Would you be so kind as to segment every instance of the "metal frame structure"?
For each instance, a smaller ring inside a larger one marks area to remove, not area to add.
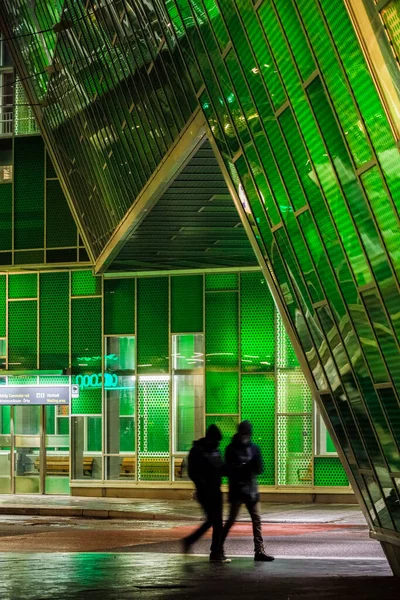
[[[70,451],[70,488],[87,488],[122,487],[126,489],[139,487],[143,488],[155,487],[190,488],[192,483],[175,479],[175,458],[181,458],[184,454],[176,450],[176,439],[175,416],[173,401],[174,393],[172,350],[172,339],[180,333],[171,330],[171,282],[172,274],[163,274],[168,282],[168,332],[170,361],[168,375],[162,377],[169,377],[169,454],[170,476],[168,481],[151,481],[140,478],[139,467],[140,452],[138,452],[139,437],[139,383],[141,377],[146,379],[146,375],[139,375],[137,369],[137,328],[138,306],[137,302],[138,286],[135,284],[135,333],[105,334],[104,329],[104,291],[95,295],[73,296],[72,281],[72,270],[68,276],[69,285],[69,365],[64,366],[71,368],[72,352],[72,304],[77,299],[101,298],[102,373],[106,372],[105,357],[107,353],[106,340],[112,338],[135,337],[135,374],[136,382],[134,395],[136,440],[136,452],[121,452],[114,455],[107,446],[107,403],[104,376],[102,380],[102,413],[75,413],[72,404],[69,411]],[[74,478],[74,468],[76,439],[74,422],[77,418],[82,420],[84,429],[84,439],[87,440],[88,419],[101,419],[101,431],[102,449],[97,452],[88,451],[85,441],[83,450],[85,454],[99,458],[101,462],[101,470],[96,478],[88,478],[78,479]],[[340,487],[335,488],[310,485],[281,485],[278,480],[278,471],[277,466],[279,461],[278,436],[277,424],[280,413],[277,399],[279,391],[277,386],[275,392],[275,472],[276,476],[275,485],[262,486],[262,490],[272,492],[321,493],[325,492],[351,493],[351,489]],[[110,479],[107,470],[107,459],[111,456],[136,456],[137,466],[134,478]],[[230,290],[220,290],[224,293],[237,294],[238,306],[238,340],[240,349],[241,316],[240,303],[241,296],[240,291],[241,273],[262,273],[257,269],[242,270],[230,269],[207,270],[209,274],[232,273],[238,275],[238,288]],[[40,491],[44,494],[46,487],[45,472],[46,458],[46,428],[44,411],[42,408],[40,439]],[[240,386],[239,385],[238,413],[208,413],[204,403],[203,420],[203,429],[207,417],[221,416],[226,417],[233,416],[239,422],[241,418]],[[206,297],[207,293],[218,294],[215,290],[206,291],[205,279],[206,274],[202,272],[203,288],[203,331],[192,332],[207,336],[205,315]],[[27,375],[40,374],[39,350],[41,341],[38,320],[37,335],[37,356],[36,371],[25,371]],[[8,320],[8,310],[9,302],[29,301],[30,298],[10,298],[7,302],[6,318],[7,326],[6,335],[8,340],[9,331]],[[21,376],[25,370],[10,370],[9,360],[7,355],[6,368],[2,374]],[[240,361],[236,370],[241,381],[242,376],[251,377],[259,373],[244,372]],[[191,373],[202,374],[204,394],[206,389],[206,366]],[[40,290],[37,286],[37,295],[30,300],[37,303],[37,319],[39,317]],[[276,361],[274,371],[269,374],[277,383],[279,366]],[[6,287],[8,291],[9,277],[20,277],[24,274],[6,274]],[[11,466],[14,474],[14,455],[12,451]],[[11,438],[13,439],[13,419],[11,419]],[[40,284],[39,271],[36,286]],[[181,335],[190,335],[186,330]],[[68,381],[73,382],[69,374]],[[109,279],[102,277],[103,282]],[[180,271],[178,275],[186,275]],[[112,279],[120,279],[116,275]],[[149,277],[155,277],[152,272]],[[276,338],[276,323],[274,325]],[[63,271],[55,270],[55,273]],[[198,271],[193,272],[198,275]]]

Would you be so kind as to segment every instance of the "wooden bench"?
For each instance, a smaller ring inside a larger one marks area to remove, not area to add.
[[[69,456],[58,456],[46,455],[46,474],[53,476],[69,476],[69,469],[70,461]],[[92,474],[94,458],[92,457],[83,457],[83,475],[90,475]],[[35,467],[39,472],[40,466],[40,461],[38,457],[35,461]]]
[[[309,467],[301,468],[297,469],[297,474],[299,482],[308,482],[312,481],[313,477],[312,463],[310,462],[308,466]]]
[[[149,475],[157,475],[169,478],[169,458],[153,458],[145,457],[140,459],[141,473]],[[131,477],[135,475],[136,469],[136,457],[124,457],[121,462],[120,477]],[[175,458],[174,463],[174,476],[175,480],[179,479],[183,477],[184,458]]]

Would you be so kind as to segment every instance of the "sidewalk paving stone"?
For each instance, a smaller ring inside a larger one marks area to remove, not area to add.
[[[97,498],[32,495],[28,496],[16,495],[0,495],[0,514],[7,515],[31,515],[98,518],[105,519],[124,519],[172,521],[200,521],[203,513],[195,500],[166,500],[133,498]],[[262,522],[267,523],[325,523],[349,525],[367,525],[358,505],[334,504],[295,504],[263,503],[261,508],[262,512]],[[245,522],[250,520],[244,508],[238,520]]]

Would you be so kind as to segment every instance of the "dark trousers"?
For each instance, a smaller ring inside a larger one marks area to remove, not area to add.
[[[213,494],[203,494],[202,492],[198,492],[198,500],[204,511],[206,518],[203,524],[190,535],[186,539],[191,545],[199,539],[212,527],[213,531],[212,535],[211,552],[214,553],[218,553],[222,552],[222,533],[223,529],[222,522],[222,495],[220,491]]]
[[[230,513],[223,529],[222,544],[223,544],[231,528],[236,520],[242,503],[244,503],[248,511],[252,521],[254,544],[254,552],[256,553],[265,552],[262,534],[262,526],[260,512],[260,503],[249,500],[245,501],[239,499],[230,503]]]

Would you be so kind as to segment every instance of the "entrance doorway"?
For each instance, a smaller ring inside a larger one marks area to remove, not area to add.
[[[0,406],[0,493],[31,494],[68,494],[70,469],[69,450],[69,405],[17,405],[15,406]]]

